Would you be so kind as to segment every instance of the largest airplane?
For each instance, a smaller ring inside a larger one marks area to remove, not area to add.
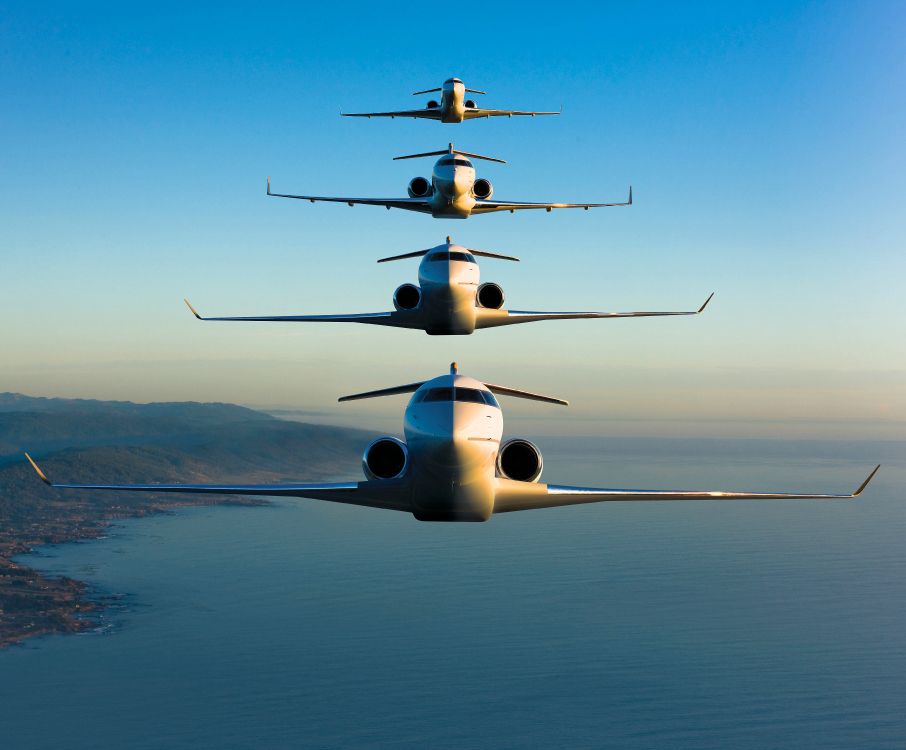
[[[25,455],[45,484],[61,489],[222,494],[308,498],[406,512],[423,521],[485,521],[497,513],[611,501],[850,499],[859,496],[880,467],[876,467],[856,491],[846,494],[767,492],[651,490],[594,488],[539,483],[543,465],[541,453],[534,444],[524,439],[512,439],[502,444],[503,418],[495,394],[567,406],[567,402],[557,398],[480,381],[459,374],[455,362],[448,373],[429,380],[341,397],[343,401],[413,393],[404,416],[404,442],[392,437],[379,437],[366,447],[362,461],[366,481],[306,484],[69,484],[51,482],[29,455]]]
[[[389,209],[394,208],[430,214],[435,218],[466,219],[473,215],[505,211],[527,210],[577,208],[585,209],[612,206],[628,206],[632,204],[632,189],[630,185],[627,201],[604,203],[539,203],[493,200],[493,186],[489,180],[476,177],[476,170],[470,158],[506,164],[505,160],[458,150],[450,143],[446,150],[399,156],[393,160],[399,160],[437,156],[442,157],[435,163],[430,181],[424,177],[414,177],[408,184],[408,198],[373,198],[339,197],[276,193],[271,191],[270,176],[267,180],[267,194],[270,196],[319,202],[347,203],[350,207],[357,204],[379,206]]]

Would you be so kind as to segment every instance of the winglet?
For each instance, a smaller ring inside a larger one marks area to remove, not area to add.
[[[855,497],[859,496],[867,486],[872,479],[880,468],[880,464],[878,464],[859,487],[853,494],[852,496]]]
[[[714,292],[712,292],[700,308],[699,307],[698,313],[702,313],[705,309],[713,297],[714,296]]]
[[[52,486],[52,484],[45,474],[27,452],[24,455],[34,470],[42,481],[46,484]]]
[[[184,302],[189,309],[197,319],[202,320],[204,319],[185,297]]]
[[[272,195],[271,190],[270,180],[270,176],[268,176],[267,179],[267,189],[266,194],[268,195]]]
[[[630,185],[629,189],[629,193],[628,204],[626,204],[632,206],[633,202],[633,197],[632,186]]]

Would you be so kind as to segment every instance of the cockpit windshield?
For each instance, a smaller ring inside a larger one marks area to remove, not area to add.
[[[460,166],[474,168],[472,162],[467,159],[461,158],[447,157],[449,158],[444,158],[438,161],[438,166]]]
[[[473,254],[455,251],[448,252],[444,251],[439,251],[428,257],[429,262],[452,261],[459,261],[472,263],[476,263],[476,261]]]
[[[497,408],[500,406],[490,391],[461,387],[441,387],[428,389],[417,394],[413,403],[430,402],[449,402],[453,401],[483,404]]]

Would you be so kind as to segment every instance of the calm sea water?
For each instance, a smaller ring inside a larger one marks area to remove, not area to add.
[[[859,483],[876,459],[886,464],[860,502],[768,503],[608,504],[501,516],[484,525],[421,524],[406,515],[303,501],[281,501],[267,508],[204,508],[116,525],[108,539],[45,549],[36,566],[89,580],[98,592],[124,594],[124,607],[109,614],[103,634],[46,638],[0,653],[0,745],[6,750],[50,748],[427,748],[906,748],[906,469],[904,444],[771,443],[730,441],[544,441],[546,480],[616,486],[847,491]]]

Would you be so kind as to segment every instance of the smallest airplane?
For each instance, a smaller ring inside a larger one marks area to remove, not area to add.
[[[466,93],[483,95],[487,92],[466,88],[461,79],[453,77],[446,80],[441,87],[414,92],[415,96],[432,93],[441,92],[440,101],[428,100],[426,108],[421,109],[380,112],[340,114],[347,117],[388,117],[392,118],[401,117],[435,120],[445,123],[460,123],[465,120],[504,116],[509,117],[518,116],[557,115],[561,112],[547,111],[528,111],[479,108],[474,100],[465,98]]]

